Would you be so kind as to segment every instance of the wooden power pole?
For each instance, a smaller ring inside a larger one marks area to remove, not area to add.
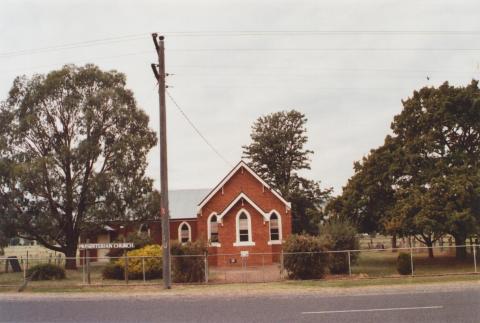
[[[161,196],[160,211],[162,227],[162,242],[163,252],[162,256],[163,264],[163,278],[164,286],[167,290],[171,288],[170,255],[169,211],[168,192],[168,177],[167,158],[166,103],[165,91],[166,89],[165,79],[166,75],[165,68],[164,41],[164,36],[159,36],[154,32],[152,36],[158,57],[158,64],[152,64],[151,66],[158,83],[159,103],[160,111],[159,115],[160,129],[160,169],[161,191]]]

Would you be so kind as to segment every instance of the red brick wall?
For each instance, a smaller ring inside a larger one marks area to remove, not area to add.
[[[259,212],[246,201],[238,201],[223,218],[223,222],[219,227],[219,239],[221,247],[209,247],[209,253],[226,254],[234,254],[238,255],[241,251],[249,251],[249,253],[264,253],[281,252],[281,245],[268,245],[269,237],[269,224]],[[285,204],[279,199],[268,189],[251,174],[246,170],[239,169],[224,186],[223,191],[219,190],[206,204],[202,209],[197,223],[198,237],[207,240],[207,222],[209,215],[213,212],[220,213],[242,192],[246,195],[264,211],[269,212],[272,210],[276,210],[281,219],[282,231],[282,239],[285,240],[291,233],[291,211],[286,209]],[[232,246],[236,239],[236,215],[243,207],[250,215],[251,219],[252,237],[255,246]],[[268,263],[272,263],[272,256],[256,256],[250,255],[247,263],[259,263],[263,262]],[[224,260],[226,261],[234,256],[228,256],[224,257],[220,256],[218,260],[220,266]],[[237,263],[241,263],[240,258],[237,259]]]
[[[186,222],[190,225],[191,229],[191,233],[192,241],[196,241],[198,239],[197,234],[197,219],[195,218],[193,219],[179,220],[175,219],[171,219],[170,222],[170,240],[173,241],[178,241],[178,229],[181,223]],[[160,232],[160,236],[161,238],[161,234]]]

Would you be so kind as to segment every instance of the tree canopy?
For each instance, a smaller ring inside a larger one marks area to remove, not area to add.
[[[391,127],[393,135],[386,138],[384,145],[374,150],[359,163],[355,163],[355,174],[349,181],[342,194],[329,205],[329,209],[337,213],[351,218],[363,225],[362,229],[368,232],[378,230],[413,236],[430,246],[437,239],[445,234],[451,234],[455,239],[457,245],[464,245],[468,235],[477,234],[480,224],[480,94],[477,81],[473,81],[467,87],[455,87],[445,83],[438,88],[425,87],[418,91],[414,91],[413,96],[402,102],[404,107],[403,111],[394,118]],[[457,255],[464,257],[465,248],[457,248]]]
[[[316,233],[318,229],[318,223],[323,217],[323,211],[322,206],[330,195],[332,189],[322,190],[319,182],[309,180],[300,176],[297,172],[304,169],[310,169],[310,157],[313,151],[303,148],[308,140],[306,125],[307,119],[305,115],[295,110],[272,113],[258,118],[252,126],[251,143],[243,147],[244,151],[244,157],[249,161],[249,165],[265,180],[276,189],[281,192],[284,197],[291,201],[293,218],[293,232],[301,232]]]
[[[82,232],[95,226],[101,226],[105,221],[147,216],[145,204],[151,200],[152,180],[145,176],[147,152],[156,144],[156,135],[148,126],[148,116],[137,105],[132,92],[127,88],[125,75],[116,71],[105,72],[93,65],[78,67],[69,65],[45,75],[35,75],[30,78],[24,76],[15,78],[7,99],[0,105],[0,226],[23,237],[36,240],[48,248],[64,253],[69,257],[75,257],[79,237]]]

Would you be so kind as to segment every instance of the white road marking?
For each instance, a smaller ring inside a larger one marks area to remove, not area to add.
[[[393,311],[412,310],[433,309],[441,309],[444,307],[442,306],[428,306],[424,307],[410,307],[388,308],[383,308],[365,309],[343,310],[325,311],[307,312],[303,312],[301,313],[305,315],[308,314],[320,314],[341,313],[348,313],[363,312],[367,312],[388,311]]]

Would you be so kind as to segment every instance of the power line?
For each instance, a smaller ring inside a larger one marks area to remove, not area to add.
[[[190,125],[202,139],[214,152],[217,156],[223,160],[229,167],[233,167],[233,165],[215,148],[207,139],[195,125],[176,101],[172,96],[168,90],[167,89],[166,93],[174,105],[175,105],[182,115]]]
[[[30,67],[20,67],[9,69],[0,70],[2,72],[10,72],[18,70],[28,70],[44,68],[51,67],[55,67],[62,66],[68,64],[76,64],[81,63],[86,61],[90,62],[99,60],[103,60],[115,58],[121,58],[125,57],[142,55],[151,54],[151,50],[149,51],[142,51],[123,54],[97,57],[93,57],[81,59],[77,59],[72,61],[59,64],[55,64],[41,65]]]
[[[146,34],[135,34],[133,35],[121,36],[91,40],[69,43],[58,45],[51,46],[32,49],[26,49],[14,51],[0,53],[0,58],[4,58],[35,54],[48,52],[65,50],[102,45],[122,42],[135,40],[144,38]]]
[[[289,30],[240,30],[238,31],[177,31],[163,32],[162,34],[169,36],[186,37],[244,37],[299,36],[325,36],[332,35],[336,36],[349,35],[360,35],[383,36],[402,35],[411,36],[415,35],[446,36],[475,36],[480,35],[480,31],[474,30],[299,30],[295,31]],[[0,53],[0,58],[4,58],[66,50],[87,47],[123,42],[141,39],[145,37],[149,33],[134,34],[88,40],[61,44],[37,48],[26,49],[9,51]]]
[[[229,52],[233,51],[238,52],[343,52],[341,51],[350,52],[356,51],[375,52],[375,51],[382,52],[396,52],[419,51],[429,52],[436,51],[444,52],[459,51],[480,51],[480,48],[377,48],[373,47],[355,48],[339,48],[334,47],[330,48],[179,48],[167,49],[168,51],[177,52],[209,52],[213,51],[220,52]]]
[[[221,31],[200,31],[164,32],[165,35],[174,36],[200,37],[207,36],[283,36],[303,36],[342,35],[480,35],[480,31],[476,30],[336,30],[332,29],[333,30],[269,30],[255,30]]]

